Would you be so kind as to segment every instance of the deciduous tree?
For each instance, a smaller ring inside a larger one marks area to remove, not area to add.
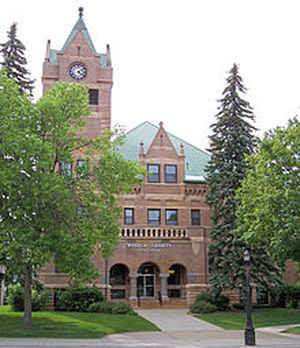
[[[254,246],[263,242],[266,249],[275,262],[284,263],[290,258],[300,262],[300,146],[300,123],[297,118],[289,121],[288,127],[279,127],[266,133],[263,139],[260,143],[258,153],[248,157],[248,163],[251,168],[242,182],[237,197],[241,203],[237,209],[238,224],[237,233],[242,236],[242,240],[250,243]]]
[[[31,293],[32,279],[43,266],[53,257],[57,257],[62,266],[72,279],[78,282],[87,282],[99,275],[92,261],[93,256],[99,252],[100,242],[106,253],[110,253],[118,240],[119,226],[116,221],[120,213],[117,197],[123,192],[127,192],[140,183],[139,175],[141,171],[137,163],[125,161],[115,150],[119,140],[112,141],[110,133],[103,137],[88,139],[79,134],[84,124],[83,118],[89,115],[88,102],[88,94],[85,86],[78,84],[59,83],[45,94],[37,104],[32,103],[27,96],[19,94],[17,83],[0,73],[0,194],[1,198],[0,209],[0,229],[1,251],[5,258],[4,262],[7,269],[23,278],[25,285],[25,299],[24,328],[32,327],[31,310]],[[79,164],[75,159],[85,159]]]

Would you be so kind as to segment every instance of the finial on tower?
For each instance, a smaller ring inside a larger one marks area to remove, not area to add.
[[[78,11],[79,9],[79,17],[82,18],[83,14],[84,7],[83,9],[83,7],[79,7]]]

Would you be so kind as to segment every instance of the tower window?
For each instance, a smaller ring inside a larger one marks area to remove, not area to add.
[[[92,105],[98,105],[99,103],[99,90],[97,89],[89,89],[89,104]]]

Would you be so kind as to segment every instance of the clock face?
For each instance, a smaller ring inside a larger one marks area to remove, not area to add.
[[[74,63],[70,68],[69,72],[71,77],[77,80],[80,80],[85,78],[87,73],[87,69],[86,68],[83,64],[79,63]]]

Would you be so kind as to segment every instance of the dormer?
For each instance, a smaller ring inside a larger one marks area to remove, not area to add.
[[[185,172],[185,159],[183,145],[181,145],[180,151],[178,154],[168,135],[163,126],[163,122],[160,122],[158,130],[153,140],[146,153],[140,156],[141,164],[145,166],[147,170],[147,175],[146,182],[149,184],[179,184],[183,183]]]

